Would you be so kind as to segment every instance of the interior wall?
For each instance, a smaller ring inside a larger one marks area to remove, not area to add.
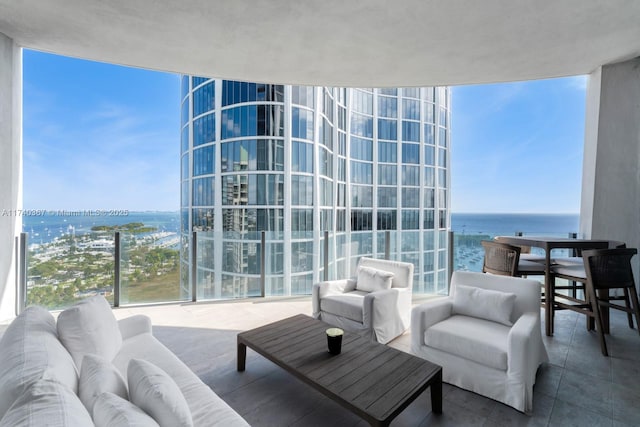
[[[586,237],[625,241],[628,247],[640,248],[640,57],[628,61],[603,66],[591,74],[587,98],[581,217],[581,231]],[[634,260],[636,282],[640,279],[638,268],[638,255]]]
[[[22,219],[17,210],[22,207],[22,73],[21,66],[22,62],[21,49],[11,39],[0,33],[0,321],[9,320],[15,316],[16,275],[15,270],[15,238],[22,229]]]

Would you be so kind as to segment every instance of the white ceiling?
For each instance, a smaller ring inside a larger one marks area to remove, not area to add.
[[[536,79],[589,73],[601,65],[640,56],[640,1],[632,0],[179,0],[0,0],[0,31],[23,47],[88,59],[159,70],[232,79],[280,83],[367,87],[448,85]]]

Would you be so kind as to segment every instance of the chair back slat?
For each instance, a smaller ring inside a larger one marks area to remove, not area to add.
[[[510,276],[516,276],[519,262],[520,252],[520,248],[519,247],[493,241],[481,241],[485,253],[483,265],[483,272],[499,275]]]
[[[621,248],[617,249],[589,250],[583,251],[583,257],[588,280],[590,280],[594,290],[603,289],[630,288],[634,286],[634,279],[631,264],[631,258],[637,253],[637,249],[633,248]]]

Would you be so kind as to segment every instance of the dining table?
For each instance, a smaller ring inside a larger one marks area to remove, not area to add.
[[[553,336],[553,313],[556,306],[554,295],[555,293],[554,284],[555,280],[553,276],[552,265],[552,250],[577,250],[579,251],[591,249],[605,249],[609,247],[610,240],[586,239],[563,237],[531,236],[498,236],[494,239],[499,242],[522,247],[534,247],[541,248],[545,251],[544,272],[544,286],[545,332],[547,336]]]

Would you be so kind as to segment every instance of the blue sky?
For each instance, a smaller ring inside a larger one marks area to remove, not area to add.
[[[94,209],[177,210],[179,206],[179,76],[64,57],[24,50],[24,207],[30,209]],[[586,83],[585,77],[487,85],[452,87],[451,195],[453,212],[577,213],[579,209]]]

